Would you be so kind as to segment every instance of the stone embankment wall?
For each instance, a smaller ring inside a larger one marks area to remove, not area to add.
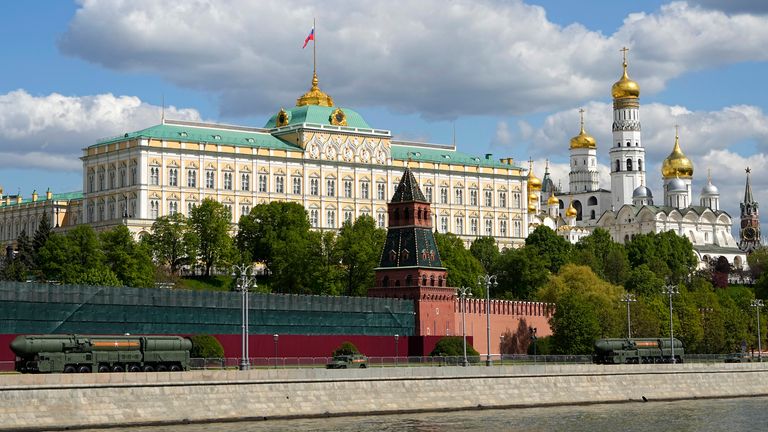
[[[355,370],[327,370],[319,369],[228,371],[198,371],[178,373],[7,375],[0,377],[0,431],[14,431],[218,421],[256,420],[276,418],[489,408],[628,402],[768,395],[768,364],[710,364],[604,366],[592,365],[562,365],[383,368]]]

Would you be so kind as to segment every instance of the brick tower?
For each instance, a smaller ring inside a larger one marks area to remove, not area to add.
[[[746,181],[744,199],[740,206],[741,211],[740,220],[740,237],[739,248],[749,253],[761,244],[761,238],[758,203],[754,200],[750,180],[751,169],[747,166],[746,171]]]
[[[432,217],[430,205],[421,191],[412,172],[406,167],[399,184],[388,207],[389,222],[386,242],[382,252],[379,267],[375,268],[376,276],[376,286],[368,290],[368,295],[372,297],[391,297],[415,300],[416,313],[416,334],[422,336],[438,336],[455,334],[454,323],[454,307],[455,289],[447,287],[447,270],[442,265],[432,230]]]

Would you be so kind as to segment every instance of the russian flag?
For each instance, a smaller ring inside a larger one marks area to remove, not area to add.
[[[309,34],[306,38],[303,45],[302,49],[306,48],[307,45],[309,41],[314,41],[314,34],[315,30],[314,25]]]

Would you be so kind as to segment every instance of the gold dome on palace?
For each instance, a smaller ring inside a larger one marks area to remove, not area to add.
[[[639,85],[628,77],[626,60],[623,64],[623,74],[619,81],[612,85],[612,96],[614,99],[633,98],[639,98],[640,93],[640,89]]]
[[[579,134],[570,140],[570,149],[596,149],[596,142],[595,138],[585,132],[584,126],[582,121],[581,129]]]
[[[574,207],[573,206],[572,202],[571,202],[565,212],[566,217],[576,217],[578,214],[578,212],[576,208]]]
[[[319,81],[316,73],[313,73],[312,85],[309,91],[297,99],[296,106],[314,105],[330,107],[334,106],[333,98],[320,90],[318,85]]]
[[[661,171],[664,179],[673,178],[692,178],[693,174],[693,164],[685,155],[680,148],[678,135],[676,134],[675,139],[675,143],[672,151],[668,157],[663,162]]]
[[[557,197],[555,197],[554,193],[552,193],[549,198],[547,202],[550,206],[559,204],[559,201]]]
[[[531,161],[527,179],[529,191],[540,191],[542,188],[542,181],[534,175],[532,162]]]

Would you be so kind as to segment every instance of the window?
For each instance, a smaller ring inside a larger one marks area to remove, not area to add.
[[[632,159],[627,159],[626,162],[626,170],[628,171],[632,171]]]
[[[187,216],[191,216],[192,211],[195,206],[195,204],[191,202],[188,202],[187,205]]]
[[[596,216],[596,214],[595,210],[591,210],[590,213],[590,219],[594,220]]]
[[[94,191],[95,177],[93,172],[90,172],[88,175],[88,192],[90,193],[94,192]]]
[[[285,176],[281,175],[275,177],[275,192],[278,193],[285,193]]]
[[[178,201],[169,201],[168,204],[168,214],[169,216],[178,213]]]
[[[463,235],[463,218],[459,217],[457,217],[455,221],[456,229],[456,234],[461,235]]]
[[[234,217],[233,208],[231,204],[225,204],[224,206],[228,213],[229,214],[230,222],[232,222]]]
[[[428,202],[432,202],[433,194],[433,187],[431,186],[426,186],[425,189],[425,195],[426,199]]]
[[[310,225],[313,227],[318,227],[318,210],[314,209],[311,209],[309,213],[310,219]]]
[[[443,187],[441,187],[440,190],[440,203],[443,204],[447,204],[448,198],[448,192],[447,188]]]
[[[597,198],[594,196],[592,196],[588,198],[588,205],[593,206],[598,204]]]
[[[116,209],[114,200],[110,200],[108,207],[108,211],[109,219],[115,219],[116,215],[115,214],[115,209]]]
[[[119,170],[119,186],[124,188],[127,184],[126,183],[126,168],[125,166],[121,166]]]
[[[385,183],[377,183],[377,199],[381,200],[385,200],[386,198],[386,188]]]
[[[521,223],[520,221],[514,221],[514,237],[520,237],[522,236]]]
[[[153,185],[158,185],[159,183],[159,167],[151,167],[150,170],[150,184]],[[100,177],[99,181],[100,185],[100,190],[103,186],[103,173],[100,173]]]
[[[499,200],[498,205],[503,208],[507,208],[507,193],[505,192],[499,192]],[[515,194],[516,206],[517,207],[519,207],[520,203],[520,194]]]
[[[313,178],[311,179],[310,180],[310,195],[317,196],[319,195],[319,181],[317,178]]]
[[[364,199],[369,199],[370,195],[370,183],[366,181],[362,181],[360,186],[361,190],[361,198]]]
[[[470,192],[470,205],[475,206],[479,205],[478,204],[478,190],[474,189],[471,189]]]
[[[345,210],[343,215],[345,224],[346,223],[352,223],[353,216],[353,212],[349,210]]]
[[[109,172],[109,185],[110,189],[114,189],[116,186],[116,182],[115,171],[112,167]]]
[[[488,236],[492,236],[493,234],[493,220],[491,219],[486,219],[485,222],[485,235]]]
[[[248,173],[241,173],[241,190],[245,191],[249,191],[250,189],[250,174]]]
[[[505,237],[507,236],[507,221],[505,220],[501,220],[499,223],[499,230],[500,236]]]
[[[327,210],[326,219],[326,227],[329,228],[335,228],[336,224],[336,211],[333,209],[329,209]]]
[[[170,168],[168,171],[168,185],[171,186],[178,186],[178,169],[176,168]]]
[[[330,197],[336,196],[335,195],[335,179],[327,179],[326,182],[326,195]]]
[[[187,186],[190,187],[196,187],[196,175],[197,171],[195,170],[188,170],[187,173]]]
[[[484,205],[487,207],[491,207],[492,205],[492,190],[485,190],[484,193]]]
[[[230,172],[226,172],[224,173],[223,174],[223,188],[226,190],[232,190],[233,187],[232,182],[232,173]]]
[[[159,212],[159,202],[156,200],[151,200],[150,203],[150,218],[154,219],[158,218]]]
[[[301,194],[302,192],[301,184],[302,180],[300,177],[294,177],[292,178],[293,190],[293,194]]]
[[[267,175],[265,174],[259,174],[258,177],[258,192],[267,192]]]
[[[105,220],[104,213],[104,203],[102,202],[101,201],[98,205],[98,220]]]
[[[620,162],[621,161],[617,160],[615,162],[615,172],[619,172],[621,171],[621,167]]]
[[[638,164],[637,162],[638,166],[638,171],[642,171],[643,169],[642,163],[643,165],[643,163],[641,159],[638,159]]]
[[[131,170],[131,185],[135,185],[138,183],[137,178],[137,167],[136,165],[132,165]]]
[[[248,205],[242,205],[241,208],[241,216],[245,216],[249,214],[250,212],[250,206]]]
[[[478,234],[478,220],[475,218],[471,218],[470,221],[470,231],[471,235],[477,236]]]
[[[352,196],[352,181],[350,180],[346,180],[343,182],[344,186],[344,197],[349,198],[353,197]]]
[[[455,191],[455,204],[459,204],[459,205],[463,204],[463,189],[456,188]]]
[[[385,213],[380,213],[377,215],[377,219],[378,227],[381,228],[385,228]]]
[[[441,216],[440,219],[440,231],[443,233],[447,233],[448,231],[448,217],[444,216]]]

